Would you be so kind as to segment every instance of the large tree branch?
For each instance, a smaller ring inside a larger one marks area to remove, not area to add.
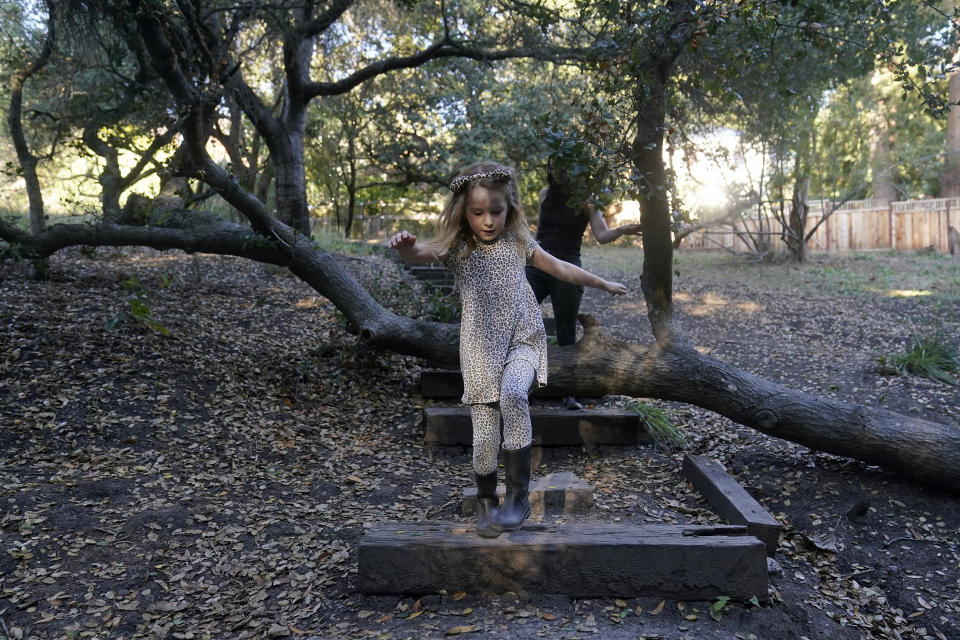
[[[254,233],[248,226],[204,217],[199,221],[191,219],[191,212],[181,212],[174,215],[168,223],[182,226],[147,226],[104,223],[91,225],[81,224],[56,224],[39,234],[27,234],[0,219],[0,237],[8,242],[17,244],[19,257],[34,258],[47,257],[65,248],[75,246],[143,246],[161,250],[178,249],[191,253],[195,252],[237,256],[263,262],[286,266],[289,262],[289,254],[277,243]]]
[[[313,38],[327,30],[333,23],[337,21],[348,8],[353,4],[354,0],[335,0],[323,13],[314,19],[307,22],[302,26],[301,31],[304,37]]]
[[[415,54],[390,57],[371,64],[336,82],[316,82],[306,85],[304,92],[305,99],[321,96],[339,95],[348,92],[358,85],[379,75],[396,70],[417,67],[429,61],[447,57],[460,57],[486,61],[495,61],[516,58],[532,58],[544,60],[570,60],[583,58],[586,54],[586,50],[549,47],[521,47],[494,51],[470,48],[450,41],[443,40]]]
[[[587,316],[581,316],[585,326],[584,338],[574,346],[550,348],[549,386],[557,393],[591,396],[615,394],[680,401],[705,408],[769,435],[799,443],[820,451],[861,460],[955,492],[960,491],[960,430],[954,426],[932,422],[879,409],[809,395],[766,380],[700,353],[687,341],[678,337],[647,346],[612,338]]]

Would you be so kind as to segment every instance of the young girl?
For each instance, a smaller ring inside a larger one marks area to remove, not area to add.
[[[572,264],[557,259],[540,249],[527,230],[512,171],[497,163],[485,162],[470,165],[450,183],[451,194],[440,216],[438,237],[420,245],[409,231],[400,231],[388,243],[405,262],[424,263],[439,261],[453,272],[462,301],[460,356],[464,385],[463,403],[470,405],[473,428],[473,465],[478,491],[477,535],[496,538],[502,531],[517,530],[530,513],[528,490],[530,475],[532,433],[527,393],[532,383],[543,387],[547,382],[546,340],[541,311],[523,271],[526,263],[563,280],[604,290],[614,295],[626,293],[625,285],[604,280]],[[506,493],[503,505],[497,510],[496,486],[501,412],[503,417],[503,447]]]

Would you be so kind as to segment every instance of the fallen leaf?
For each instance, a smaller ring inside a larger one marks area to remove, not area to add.
[[[464,625],[462,626],[456,626],[449,629],[444,633],[448,636],[469,633],[477,630],[477,627],[474,625]]]
[[[651,615],[657,615],[662,612],[663,609],[665,605],[665,600],[661,600],[659,604],[652,610],[650,612]]]
[[[454,601],[458,601],[462,599],[467,595],[465,591],[458,591],[458,592],[453,593],[452,598]]]

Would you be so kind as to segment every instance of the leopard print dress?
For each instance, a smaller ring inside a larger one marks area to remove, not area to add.
[[[491,243],[477,242],[475,248],[465,256],[463,244],[449,253],[444,263],[453,273],[461,295],[462,307],[460,342],[460,358],[464,384],[463,404],[494,403],[499,401],[503,371],[507,362],[517,359],[528,361],[535,370],[535,387],[541,387],[547,384],[547,352],[545,332],[540,308],[525,276],[524,266],[532,257],[539,244],[531,237],[520,238],[512,232],[506,232]]]

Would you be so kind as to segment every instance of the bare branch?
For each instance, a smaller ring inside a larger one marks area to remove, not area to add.
[[[583,59],[586,55],[587,49],[569,49],[554,47],[523,47],[491,51],[490,50],[469,48],[453,42],[441,41],[418,53],[407,56],[387,58],[371,64],[336,82],[317,82],[306,85],[304,94],[306,99],[321,96],[339,95],[348,92],[360,84],[377,76],[391,71],[417,67],[431,60],[449,57],[461,57],[484,61],[494,61],[517,58],[530,58],[553,61]]]

